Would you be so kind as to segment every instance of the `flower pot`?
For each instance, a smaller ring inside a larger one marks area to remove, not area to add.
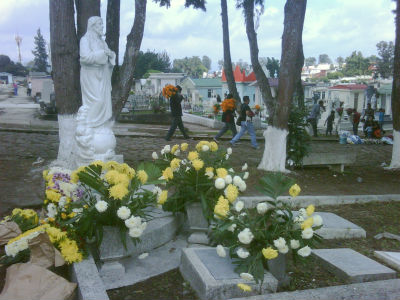
[[[278,281],[278,283],[279,287],[286,286],[288,286],[290,282],[290,277],[287,275],[286,270],[286,255],[281,253],[280,252],[277,258],[270,260],[267,261],[269,271]]]
[[[196,202],[187,204],[185,206],[189,225],[190,235],[188,239],[188,243],[204,244],[208,244],[209,242],[207,235],[209,225],[206,219],[203,214],[202,210],[201,203]]]

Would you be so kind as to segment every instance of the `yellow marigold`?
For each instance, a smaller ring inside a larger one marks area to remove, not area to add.
[[[173,172],[171,167],[167,167],[166,169],[162,171],[162,175],[164,178],[164,179],[168,181],[168,180],[173,179]]]
[[[313,219],[312,217],[308,217],[310,218],[306,218],[308,219],[304,221],[301,225],[301,229],[304,229],[302,230],[309,228],[311,228],[314,223]]]
[[[314,205],[309,205],[306,209],[307,215],[310,216],[314,213],[315,209]]]
[[[228,175],[228,171],[224,168],[218,168],[217,170],[216,168],[217,177],[224,178]]]
[[[296,184],[295,184],[291,186],[289,190],[289,192],[290,196],[294,197],[299,196],[297,195],[301,192],[301,188]]]
[[[109,161],[104,164],[104,168],[107,170],[118,170],[120,165],[118,162],[114,161]]]
[[[147,182],[148,178],[148,174],[143,170],[139,170],[137,173],[137,176],[139,180],[142,184],[145,184]]]
[[[214,141],[210,143],[210,149],[213,153],[214,152],[218,150],[218,146],[216,142],[214,142]]]
[[[205,170],[206,174],[208,172],[213,172],[214,170],[214,168],[212,167],[207,167]]]
[[[127,185],[122,184],[118,184],[116,185],[115,185],[110,188],[109,189],[110,196],[114,198],[115,199],[121,199],[128,194],[128,190],[126,186]]]
[[[196,159],[192,161],[192,164],[195,170],[198,171],[202,168],[203,168],[204,164],[204,162],[200,159]]]
[[[100,160],[95,160],[97,161],[93,161],[90,165],[99,166],[103,168],[104,166],[104,162]]]
[[[188,155],[188,159],[191,161],[192,161],[198,158],[199,156],[198,152],[196,151],[190,151]]]
[[[210,142],[206,141],[201,141],[195,146],[197,147],[195,147],[197,151],[202,151],[202,147],[205,145],[209,147],[210,148],[211,148],[210,146]]]
[[[222,196],[220,196],[214,208],[214,214],[215,214],[217,218],[226,218],[227,215],[229,210],[229,201]]]
[[[247,285],[248,284],[238,283],[237,286],[242,290],[246,292],[250,292],[252,290],[251,286]]]
[[[175,158],[171,161],[170,166],[172,169],[174,171],[178,169],[180,165],[181,160],[176,158]]]
[[[63,232],[59,229],[55,227],[48,227],[46,230],[47,235],[48,235],[51,242],[54,243],[59,241],[67,237],[67,236],[66,232]]]
[[[278,255],[278,251],[270,247],[266,248],[264,248],[262,249],[262,253],[265,258],[269,260],[272,259],[276,258]]]
[[[57,202],[57,204],[61,196],[61,194],[53,190],[49,189],[47,191],[46,189],[45,195],[46,193],[46,198],[51,201],[53,202]]]
[[[162,205],[166,202],[168,195],[168,190],[163,190],[163,192],[162,190],[160,194],[159,192],[157,199],[157,203],[160,205]]]
[[[181,151],[186,151],[188,148],[188,143],[182,143],[180,149],[181,147]]]
[[[177,144],[175,144],[171,149],[171,153],[174,154],[175,154],[175,152],[179,149],[179,145]]]
[[[59,245],[60,246],[61,254],[66,262],[69,263],[79,262],[83,259],[82,255],[79,251],[78,245],[77,244],[74,240],[66,239],[62,241],[61,241]]]
[[[230,202],[231,203],[233,203],[236,199],[238,197],[238,193],[239,193],[238,189],[235,185],[231,184],[229,184],[225,190],[225,195]]]

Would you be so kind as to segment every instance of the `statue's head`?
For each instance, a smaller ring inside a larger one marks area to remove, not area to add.
[[[99,35],[103,35],[103,22],[100,16],[93,16],[88,19],[87,32],[93,32]]]

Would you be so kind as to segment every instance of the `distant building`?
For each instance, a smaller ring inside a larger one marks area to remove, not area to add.
[[[13,75],[9,73],[5,72],[0,72],[0,81],[6,84],[9,84],[13,83]]]
[[[237,65],[233,72],[234,78],[236,83],[236,87],[239,95],[242,100],[244,95],[249,96],[251,105],[256,103],[256,87],[252,83],[256,82],[255,74],[253,71],[247,74],[245,70],[241,70],[239,66]],[[223,69],[222,76],[222,93],[221,98],[224,98],[225,94],[229,93],[229,91],[225,73]]]
[[[44,87],[46,91],[50,91],[45,95],[50,95],[54,90],[53,81],[51,77],[51,76],[44,72],[30,72],[28,76],[28,82],[30,81],[32,84],[32,90],[31,95],[34,96],[39,96],[43,99],[42,94]],[[47,98],[46,96],[46,100],[47,102]]]
[[[339,85],[336,85],[329,88],[329,100],[343,102],[343,109],[350,108],[355,108],[358,112],[362,112],[363,110],[365,98],[365,93],[367,86],[363,84],[343,84]]]
[[[181,82],[182,91],[182,95],[193,105],[202,105],[206,108],[212,106],[215,102],[218,94],[222,99],[222,87],[221,78],[209,78],[193,79],[188,77]]]
[[[182,81],[185,77],[185,73],[151,73],[149,77],[146,82],[147,90],[148,88],[147,93],[153,95],[159,94],[162,90],[162,88],[169,84],[176,86],[176,85],[180,85]]]
[[[389,83],[379,83],[378,86],[377,90],[378,94],[377,99],[377,109],[381,108],[385,109],[385,115],[392,115],[391,102],[392,86],[392,82],[387,82]]]

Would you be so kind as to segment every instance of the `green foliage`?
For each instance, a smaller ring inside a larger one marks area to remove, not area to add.
[[[30,257],[30,250],[29,248],[18,252],[18,254],[14,257],[5,255],[1,257],[0,258],[0,265],[7,267],[13,264],[20,263],[25,263],[29,261]]]
[[[211,66],[211,59],[207,56],[206,55],[202,57],[202,64],[208,69],[206,70],[210,70]]]
[[[287,139],[287,153],[286,157],[288,165],[301,166],[303,158],[309,153],[311,144],[311,139],[309,135],[306,130],[308,125],[306,119],[307,115],[307,111],[298,107],[299,106],[292,105],[289,117],[288,128],[289,126],[289,131]]]
[[[338,71],[336,72],[331,72],[327,74],[327,78],[330,79],[338,79],[344,77],[344,74],[342,72]]]
[[[46,49],[46,42],[39,28],[37,31],[37,35],[34,38],[35,49],[32,52],[35,58],[34,59],[35,66],[34,67],[35,70],[41,72],[47,72],[47,63],[48,55]]]
[[[196,78],[201,78],[203,74],[203,72],[207,72],[207,69],[203,64],[201,60],[198,56],[194,56],[192,57],[186,57],[182,59],[175,59],[173,62],[173,71],[186,73],[189,77]]]
[[[0,72],[6,72],[11,74],[15,76],[26,76],[28,72],[26,68],[19,63],[14,63],[8,56],[4,55],[0,55]]]
[[[378,51],[379,58],[377,58],[377,63],[378,71],[383,78],[387,78],[393,75],[394,52],[394,45],[392,41],[388,42],[384,41],[380,41],[376,46]]]
[[[269,72],[271,78],[278,78],[279,76],[280,63],[279,60],[272,57],[271,58],[267,57],[268,58],[260,58],[260,64],[265,65]]]
[[[314,57],[309,57],[305,59],[305,64],[307,67],[312,66],[314,66],[316,63],[316,58]]]
[[[370,63],[367,57],[365,59],[360,51],[357,51],[359,52],[353,51],[351,55],[345,59],[346,65],[343,70],[343,73],[347,76],[365,75],[370,73],[372,72],[368,70]]]
[[[143,78],[147,78],[151,74],[147,74],[155,71],[158,72],[169,72],[171,69],[171,64],[170,59],[168,53],[164,51],[160,53],[155,53],[157,52],[147,50],[146,52],[140,51],[138,56],[134,74],[134,77],[138,79]]]
[[[328,55],[326,54],[320,54],[319,57],[319,64],[327,64],[325,63],[331,64],[332,62]]]

